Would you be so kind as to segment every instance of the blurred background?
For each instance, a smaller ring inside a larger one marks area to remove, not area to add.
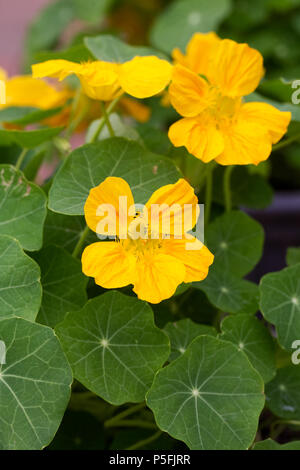
[[[113,34],[128,43],[140,45],[149,45],[169,55],[176,45],[183,50],[194,32],[217,31],[220,36],[248,43],[259,50],[264,56],[266,75],[255,95],[251,98],[274,103],[279,109],[292,111],[293,119],[289,134],[300,133],[300,107],[292,103],[292,81],[300,78],[300,0],[25,0],[0,0],[0,66],[7,70],[10,76],[23,72],[30,73],[30,64],[52,58],[64,58],[76,61],[91,58],[83,43],[84,35]],[[236,203],[247,208],[265,226],[267,241],[264,258],[253,275],[256,281],[266,272],[283,268],[287,246],[300,246],[300,161],[299,140],[292,145],[273,153],[269,160],[256,168],[249,168],[247,175],[238,169],[234,172],[237,189]],[[156,133],[158,144],[154,151],[176,157],[165,136],[165,131],[173,118],[166,110],[158,111],[151,101],[152,117],[149,123],[149,133]],[[222,202],[222,198],[216,189],[215,208]]]

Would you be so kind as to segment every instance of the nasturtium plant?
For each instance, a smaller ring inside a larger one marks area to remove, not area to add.
[[[298,214],[300,118],[299,67],[300,1],[206,0],[135,1],[123,0],[51,0],[32,21],[24,42],[23,69],[13,76],[0,64],[0,450],[167,450],[172,452],[192,450],[300,450],[300,259]]]

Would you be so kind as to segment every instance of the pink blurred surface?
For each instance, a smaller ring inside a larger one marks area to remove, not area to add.
[[[35,17],[40,9],[52,1],[50,0],[0,0],[0,66],[7,70],[9,75],[12,75],[20,72],[20,68],[22,64],[23,45],[26,29]]]

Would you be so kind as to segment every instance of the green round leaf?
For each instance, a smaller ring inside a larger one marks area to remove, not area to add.
[[[232,344],[209,336],[200,336],[193,341],[183,355],[157,373],[153,384],[147,395],[147,403],[154,413],[158,426],[175,438],[183,441],[192,449],[216,450],[225,449],[235,450],[248,448],[254,439],[257,428],[259,415],[264,405],[263,384],[261,377],[252,367],[245,354]]]
[[[40,269],[36,263],[24,253],[20,245],[16,240],[6,236],[0,236],[0,318],[9,315],[22,317],[28,320],[34,321],[40,307],[42,294],[42,290],[40,280]]]
[[[292,343],[296,340],[300,340],[300,286],[299,282],[300,272],[300,263],[296,265],[286,268],[281,271],[265,275],[262,279],[260,285],[260,307],[263,314],[267,320],[275,325],[278,336],[278,340],[281,346],[288,350],[292,350]]]
[[[16,144],[24,148],[32,148],[37,146],[41,144],[46,141],[50,140],[61,132],[63,128],[61,126],[56,128],[48,128],[28,131],[12,130],[0,129],[0,146],[9,146],[13,144]]]
[[[212,304],[219,309],[225,312],[232,313],[255,313],[258,309],[258,305],[259,295],[258,286],[252,282],[241,279],[225,271],[218,269],[213,265],[206,279],[200,282],[194,282],[192,285],[205,293]]]
[[[112,138],[101,142],[82,146],[70,154],[54,179],[49,195],[49,208],[56,212],[72,215],[83,215],[85,202],[91,188],[97,186],[108,176],[118,176],[124,178],[130,185],[137,203],[145,203],[152,193],[161,186],[175,182],[179,177],[179,173],[172,161],[162,156],[151,153],[137,143],[121,138]]]
[[[279,417],[288,420],[300,420],[300,366],[291,365],[280,369],[279,368],[276,376],[266,387],[266,403],[272,412]]]
[[[124,122],[117,113],[111,113],[109,116],[109,120],[115,136],[118,137],[123,137],[129,140],[138,141],[142,142],[138,132],[130,125],[124,123]],[[92,122],[88,129],[86,136],[86,142],[89,142],[95,133],[99,126],[100,122],[103,119],[101,118]],[[102,140],[106,139],[110,137],[110,132],[106,124],[101,131],[99,135],[97,140]]]
[[[229,14],[231,7],[231,0],[176,0],[169,5],[156,21],[150,33],[150,39],[152,44],[165,52],[170,53],[176,47],[184,49],[193,34],[197,32],[209,32],[216,29],[220,22]]]
[[[241,211],[232,211],[221,216],[208,226],[206,233],[207,246],[215,254],[215,264],[221,270],[232,273],[237,276],[243,276],[250,272],[258,262],[261,257],[263,248],[264,234],[262,227],[259,223]]]
[[[65,411],[70,395],[70,387],[72,380],[71,371],[57,339],[51,329],[20,318],[0,319],[0,339],[6,344],[6,363],[0,366],[0,450],[36,450],[44,448],[54,437]]]
[[[159,56],[165,58],[163,54],[159,53],[153,49],[148,47],[137,46],[133,46],[125,43],[117,37],[110,35],[106,34],[101,36],[86,37],[84,41],[87,48],[93,55],[96,59],[109,62],[123,63],[131,60],[137,56],[149,56],[154,55]]]
[[[217,336],[217,331],[213,327],[206,325],[196,323],[187,318],[173,323],[169,323],[164,327],[164,331],[166,332],[170,339],[171,345],[171,353],[168,361],[172,361],[180,356],[184,353],[191,342],[197,337],[201,335],[206,335]]]
[[[17,239],[25,250],[32,251],[40,249],[42,245],[43,226],[46,215],[46,197],[43,191],[36,185],[27,181],[22,172],[9,165],[0,165],[0,235],[8,235]]]
[[[43,294],[41,307],[37,318],[38,322],[53,327],[58,323],[63,320],[67,312],[76,310],[83,306],[87,300],[86,286],[89,278],[83,275],[80,261],[74,258],[67,252],[61,248],[53,246],[48,246],[33,256],[41,268],[41,281],[43,288]]]
[[[115,291],[111,291],[89,301],[82,310],[67,315],[64,321],[57,326],[56,330],[73,370],[75,377],[89,389],[112,404],[118,405],[128,402],[139,402],[144,400],[146,392],[152,383],[155,373],[169,357],[169,342],[167,336],[154,325],[152,309],[146,303],[119,293]]]
[[[284,444],[280,444],[275,441],[271,439],[267,439],[263,441],[261,441],[256,443],[253,449],[254,450],[300,450],[300,441],[294,441]]]
[[[220,338],[231,342],[237,345],[239,349],[243,350],[246,354],[252,365],[261,375],[265,383],[271,380],[276,375],[275,356],[275,346],[274,341],[267,329],[256,317],[240,314],[242,315],[230,316],[225,318],[221,325],[222,334]]]

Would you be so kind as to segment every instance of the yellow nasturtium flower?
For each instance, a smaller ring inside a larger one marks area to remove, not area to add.
[[[72,95],[72,91],[68,88],[58,89],[52,86],[43,80],[33,78],[29,75],[13,76],[15,77],[8,78],[4,70],[0,68],[0,79],[4,80],[6,85],[6,104],[0,106],[1,109],[7,107],[14,106],[35,107],[44,110],[46,110],[62,106]]]
[[[214,160],[221,165],[237,165],[256,164],[267,159],[271,153],[272,145],[278,142],[286,132],[291,119],[291,112],[282,112],[270,105],[262,102],[244,102],[242,98],[255,90],[264,74],[263,59],[260,53],[246,44],[240,44],[228,39],[222,40],[214,33],[202,34],[196,32],[187,47],[186,56],[176,49],[172,52],[175,63],[169,93],[171,104],[183,118],[172,125],[169,130],[169,138],[175,146],[185,146],[190,153],[206,163]]]
[[[101,61],[88,62],[79,64],[65,60],[51,60],[38,64],[32,65],[33,77],[37,78],[50,77],[55,77],[61,80],[74,73],[80,80],[84,93],[92,99],[106,101],[110,101],[116,98],[125,92],[134,97],[139,98],[146,98],[162,92],[170,82],[172,71],[172,65],[168,62],[153,56],[147,56],[143,57],[137,57],[127,62],[121,64]]]
[[[135,205],[130,187],[124,179],[116,177],[108,177],[98,186],[91,189],[84,208],[86,220],[88,227],[99,234],[103,234],[103,227],[111,227],[104,233],[114,237],[114,241],[100,241],[92,244],[85,248],[82,257],[82,269],[85,275],[95,278],[96,283],[105,288],[119,288],[132,284],[134,291],[140,299],[153,303],[157,303],[172,296],[179,284],[202,280],[207,276],[209,267],[213,261],[213,255],[201,242],[191,235],[186,234],[195,226],[198,215],[197,199],[192,188],[184,179],[180,179],[177,183],[164,186],[154,192],[144,207],[139,211]],[[185,212],[185,225],[179,224],[180,218],[179,213]],[[125,211],[120,211],[120,201],[126,199]],[[109,211],[101,210],[109,204],[113,209],[113,214]],[[164,225],[164,219],[169,221],[167,234]],[[145,216],[145,207],[148,214],[147,220]],[[149,216],[154,208],[153,217]]]

